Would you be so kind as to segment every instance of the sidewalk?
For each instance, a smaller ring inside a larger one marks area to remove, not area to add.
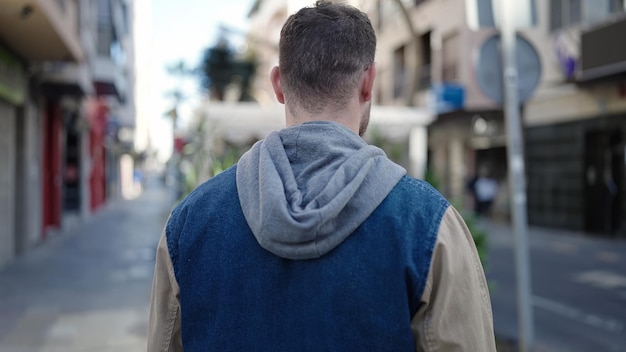
[[[151,182],[140,197],[131,201],[118,201],[103,208],[85,223],[79,225],[58,237],[47,240],[38,248],[22,257],[0,273],[0,352],[77,352],[81,351],[104,352],[122,351],[126,352],[145,351],[145,342],[155,250],[163,227],[173,203],[171,191],[162,187],[156,180]]]

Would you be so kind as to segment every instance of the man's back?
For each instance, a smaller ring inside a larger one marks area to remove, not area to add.
[[[246,223],[236,197],[231,197],[235,191],[234,169],[230,169],[202,187],[174,213],[168,231],[168,241],[173,260],[174,271],[181,289],[182,325],[192,332],[182,335],[186,350],[193,351],[249,350],[265,346],[274,351],[367,350],[411,351],[415,350],[410,321],[417,311],[426,281],[439,223],[448,204],[425,184],[407,177],[403,179],[370,217],[336,249],[319,258],[307,260],[292,260],[279,257],[261,248]]]
[[[151,309],[149,351],[260,351],[495,351],[491,308],[485,277],[471,235],[458,213],[431,186],[407,177],[405,169],[389,160],[383,151],[361,139],[368,126],[376,70],[374,61],[377,36],[366,14],[353,7],[321,0],[289,17],[282,29],[279,44],[279,63],[269,75],[277,101],[285,105],[286,128],[269,134],[243,155],[236,166],[202,185],[174,210],[158,247]]]
[[[179,314],[169,320],[179,320],[174,329],[182,331],[181,341],[186,351],[235,351],[246,350],[289,351],[332,351],[337,350],[414,351],[417,345],[425,343],[426,332],[434,327],[426,326],[428,314],[431,322],[442,322],[441,330],[454,331],[439,315],[445,317],[444,310],[435,307],[432,291],[446,286],[448,292],[436,292],[467,304],[480,303],[474,307],[459,308],[439,298],[440,302],[462,315],[465,309],[490,319],[491,311],[482,306],[485,302],[473,292],[463,292],[464,281],[482,272],[475,259],[468,268],[469,275],[458,271],[460,291],[448,280],[442,285],[436,272],[448,269],[442,263],[459,244],[444,244],[453,231],[442,231],[442,220],[450,224],[450,207],[447,201],[426,183],[405,176],[384,157],[381,165],[368,167],[371,158],[363,158],[360,164],[353,160],[370,148],[355,136],[351,142],[347,129],[332,123],[300,125],[270,136],[242,158],[240,164],[213,178],[197,189],[174,210],[166,228],[166,261],[171,270],[171,279],[176,283]],[[339,236],[344,223],[351,223],[351,218],[328,222],[322,217],[315,223],[304,214],[323,208],[337,208],[335,212],[350,206],[351,199],[362,197],[376,204],[349,233],[342,241],[333,241],[323,236]],[[281,192],[271,189],[276,180],[268,181],[280,168],[277,153],[285,156],[287,165],[298,165],[300,159],[306,159],[304,165],[316,164],[311,158],[325,161],[319,165],[333,165],[312,170],[308,168],[278,178],[287,183],[293,179],[301,190],[306,183],[317,196]],[[303,252],[302,247],[319,238],[299,238],[304,242],[279,243],[276,236],[286,230],[298,233],[299,220],[314,228],[301,234],[316,232],[324,243],[314,252]],[[377,188],[363,187],[374,168],[388,176],[391,189],[382,195]],[[308,180],[326,176],[327,168],[332,169],[331,180],[339,176],[346,184],[338,183],[331,193],[327,187],[316,187]],[[270,215],[282,206],[290,213],[282,223]],[[353,188],[353,197],[344,204],[335,200],[348,188]],[[476,258],[475,249],[468,243],[462,243],[471,257]],[[263,161],[265,143],[274,157]],[[484,326],[478,324],[468,330],[483,333]],[[313,147],[320,134],[325,142]],[[328,152],[327,148],[342,150],[336,154]],[[261,223],[250,218],[260,214]],[[272,239],[263,239],[260,230]],[[273,138],[280,146],[271,147]],[[446,332],[430,331],[435,336]],[[465,324],[477,324],[469,319]],[[327,247],[329,241],[337,244]],[[343,170],[350,163],[350,170]]]

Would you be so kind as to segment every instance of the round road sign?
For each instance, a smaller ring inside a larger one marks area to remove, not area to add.
[[[477,61],[475,64],[476,76],[478,84],[481,89],[486,95],[499,104],[503,104],[503,74],[500,38],[500,34],[496,34],[487,39],[480,48],[477,57]],[[531,95],[539,83],[541,76],[541,63],[539,55],[533,45],[528,40],[518,35],[516,37],[516,65],[518,72],[518,84],[520,104],[525,102]]]

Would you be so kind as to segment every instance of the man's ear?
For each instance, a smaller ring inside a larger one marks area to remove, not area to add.
[[[373,64],[367,68],[364,74],[361,86],[361,90],[360,94],[361,98],[365,103],[372,100],[373,91],[373,87],[375,79],[376,73],[375,63],[371,63]]]
[[[278,66],[274,66],[276,67],[273,67],[270,74],[270,78],[275,95],[277,99],[281,104],[285,103],[284,95],[281,84],[280,77],[280,70]]]

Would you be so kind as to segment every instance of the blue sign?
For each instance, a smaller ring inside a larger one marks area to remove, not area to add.
[[[437,84],[433,84],[431,88],[432,100],[433,108],[436,114],[440,114],[463,109],[465,100],[465,90],[462,85],[454,83],[441,83]]]

